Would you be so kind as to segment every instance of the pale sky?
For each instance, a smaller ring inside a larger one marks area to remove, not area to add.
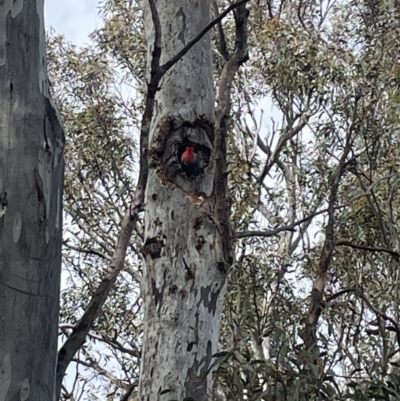
[[[72,41],[74,44],[81,45],[88,42],[88,34],[92,32],[95,28],[100,26],[101,21],[98,15],[98,0],[70,0],[66,1],[52,0],[45,0],[45,23],[47,29],[53,27],[57,33],[65,35],[67,39]]]

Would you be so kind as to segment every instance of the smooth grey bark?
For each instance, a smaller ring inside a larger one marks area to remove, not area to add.
[[[64,135],[57,112],[52,104],[48,90],[45,51],[43,1],[3,0],[0,4],[0,226],[0,401],[21,400],[54,401],[59,301],[59,291],[61,256]]]
[[[245,57],[232,57],[231,68],[224,71],[221,81],[220,106],[215,114],[215,102],[213,88],[211,38],[206,34],[161,80],[156,96],[149,136],[149,170],[145,196],[145,242],[143,250],[145,266],[142,288],[145,310],[143,344],[138,399],[143,401],[160,400],[210,400],[212,396],[212,355],[217,351],[219,335],[222,304],[228,268],[232,262],[231,237],[229,222],[230,202],[226,176],[226,122],[230,107],[230,91],[233,75]],[[154,59],[161,54],[159,66],[165,65],[210,22],[210,1],[178,0],[150,0],[145,9],[145,24],[148,42],[149,70],[154,73]],[[204,167],[204,173],[192,178],[186,176],[179,161],[180,155],[187,144],[195,146]]]

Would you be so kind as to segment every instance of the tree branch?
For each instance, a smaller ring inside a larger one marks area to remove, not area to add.
[[[268,160],[262,172],[258,178],[258,182],[261,183],[265,178],[268,174],[274,164],[278,162],[280,153],[282,149],[286,144],[289,140],[301,132],[308,122],[308,117],[306,113],[301,116],[301,120],[296,127],[291,126],[290,130],[283,134],[279,139],[275,149],[273,153],[268,145],[262,142],[261,138],[257,137],[257,143],[260,147],[268,156]]]
[[[58,359],[56,376],[57,398],[60,393],[63,378],[67,369],[75,354],[83,345],[91,327],[99,314],[115,282],[118,275],[123,268],[127,249],[130,239],[133,230],[143,201],[141,191],[137,191],[135,200],[132,203],[132,211],[128,210],[125,215],[112,259],[105,277],[98,287],[91,299],[88,307],[74,329],[71,335],[58,352]]]
[[[85,249],[81,247],[76,247],[68,244],[68,240],[64,240],[66,241],[63,241],[62,245],[68,248],[77,252],[85,253],[85,254],[97,256],[105,260],[111,261],[110,260],[112,259],[110,257],[103,253],[102,252],[91,249]]]
[[[225,36],[221,22],[220,20],[217,24],[217,29],[219,38],[221,55],[226,62],[229,58],[229,53],[227,49],[226,43]],[[218,5],[216,0],[212,0],[212,6],[216,15],[218,16],[219,14]]]
[[[250,0],[241,0],[232,4],[224,11],[217,17],[213,20],[199,33],[191,40],[190,40],[186,46],[182,49],[174,56],[170,60],[160,67],[162,77],[174,64],[175,64],[198,42],[200,41],[207,32],[217,24],[228,14],[233,10],[247,3]]]
[[[398,344],[400,347],[400,327],[398,323],[392,318],[382,311],[374,306],[370,301],[363,293],[361,289],[356,287],[351,287],[353,288],[348,288],[338,292],[338,293],[334,294],[325,301],[329,302],[343,294],[349,292],[354,292],[359,298],[363,299],[369,308],[376,314],[378,318],[382,318],[386,321],[392,322],[393,327],[392,331],[395,331]]]
[[[326,281],[327,272],[332,258],[334,247],[334,242],[335,204],[337,200],[337,195],[341,179],[345,171],[348,164],[346,161],[350,152],[352,143],[352,136],[356,122],[357,110],[357,101],[353,105],[352,121],[347,131],[345,145],[335,174],[332,182],[328,200],[328,221],[325,232],[325,239],[321,253],[315,278],[314,278],[309,309],[306,319],[305,330],[305,342],[307,350],[312,350],[315,354],[315,358],[317,358],[318,352],[318,348],[316,336],[317,324],[321,314],[324,290]]]
[[[315,212],[302,219],[297,221],[291,225],[283,226],[277,228],[273,230],[265,231],[247,231],[239,232],[235,233],[235,238],[240,239],[238,238],[243,238],[256,236],[263,237],[271,237],[276,235],[284,231],[294,231],[294,228],[311,219],[319,215],[328,211],[328,209],[323,209],[323,210]]]
[[[357,249],[363,250],[371,252],[380,252],[387,253],[391,255],[396,257],[400,257],[400,253],[397,252],[387,248],[381,247],[373,247],[356,244],[350,241],[346,240],[339,240],[335,242],[335,246],[348,246],[352,248]]]
[[[152,20],[154,25],[155,35],[154,43],[154,47],[157,48],[161,49],[162,37],[161,23],[159,17],[158,11],[156,5],[155,0],[149,0],[149,3],[151,11]]]
[[[127,348],[119,342],[115,340],[110,339],[104,335],[100,334],[97,334],[93,332],[88,332],[88,336],[92,338],[103,342],[109,345],[115,349],[123,353],[126,353],[136,358],[140,359],[141,354],[139,350],[136,348],[131,349]],[[76,326],[72,324],[60,324],[59,327],[61,330],[65,331],[65,329],[71,329],[75,330]]]
[[[215,166],[214,193],[216,201],[216,214],[215,218],[219,223],[219,233],[223,249],[225,269],[227,269],[233,261],[232,243],[231,239],[232,235],[230,221],[231,200],[228,186],[226,152],[227,146],[226,141],[228,129],[228,120],[231,107],[231,91],[233,80],[241,65],[248,59],[247,46],[247,23],[248,11],[245,6],[246,1],[239,1],[231,6],[230,8],[238,7],[235,10],[236,34],[235,41],[235,49],[231,57],[225,64],[222,70],[219,85],[218,106],[216,112],[214,147],[215,151]]]
[[[136,383],[132,383],[127,389],[126,393],[121,397],[121,401],[129,401],[132,394],[134,390],[137,386],[138,384]]]
[[[239,232],[235,233],[235,238],[240,239],[238,238],[255,237],[257,236],[262,237],[271,237],[276,235],[283,231],[291,231],[297,226],[311,219],[316,216],[327,212],[330,208],[325,208],[325,209],[312,213],[308,216],[290,225],[279,227],[273,230],[263,230],[247,231]],[[350,206],[352,203],[361,198],[369,195],[374,187],[379,183],[384,180],[399,175],[397,174],[393,174],[386,176],[382,177],[376,181],[366,188],[365,192],[356,195],[347,202],[343,204],[334,207],[335,210],[342,209]],[[338,245],[342,245],[340,244],[336,243]]]

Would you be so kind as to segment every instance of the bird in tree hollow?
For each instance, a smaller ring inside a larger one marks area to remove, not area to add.
[[[201,166],[200,165],[200,159],[199,155],[195,151],[195,147],[190,145],[187,145],[185,149],[180,158],[183,171],[185,172],[188,177],[195,176],[199,175],[202,170]]]

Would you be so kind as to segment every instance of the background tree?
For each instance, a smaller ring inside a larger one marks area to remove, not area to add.
[[[20,399],[55,400],[55,380],[54,369],[57,352],[57,331],[59,307],[61,257],[64,135],[57,112],[52,103],[49,93],[46,67],[43,4],[33,2],[13,1],[0,4],[0,80],[2,88],[0,92],[0,322],[0,400]]]
[[[397,399],[399,390],[398,363],[399,347],[398,304],[398,167],[397,156],[399,125],[398,11],[394,2],[251,2],[249,21],[249,61],[239,70],[231,88],[232,110],[227,133],[228,182],[232,196],[233,262],[224,304],[219,351],[210,361],[217,381],[214,399],[279,400],[306,400]],[[75,343],[77,369],[69,372],[68,378],[76,377],[75,385],[65,387],[65,397],[124,399],[137,392],[143,313],[138,291],[142,270],[140,250],[145,237],[140,213],[128,228],[134,230],[124,268],[118,275],[111,262],[125,211],[141,192],[135,186],[139,162],[138,147],[142,113],[146,109],[145,51],[141,4],[127,1],[110,1],[103,4],[104,27],[93,33],[90,49],[77,49],[55,36],[50,41],[53,90],[60,101],[70,140],[67,155],[67,190],[68,230],[64,251],[68,279],[63,295],[62,334],[73,339],[80,333],[81,345]],[[215,87],[219,93],[225,66],[235,44],[236,20],[231,13],[211,30]],[[107,281],[109,298],[102,308],[90,308],[99,293]],[[153,167],[169,163],[156,148],[150,156],[157,159]],[[211,3],[213,16],[230,4]],[[186,352],[194,352],[197,346],[193,340]],[[174,398],[172,393],[164,393],[164,399]]]

